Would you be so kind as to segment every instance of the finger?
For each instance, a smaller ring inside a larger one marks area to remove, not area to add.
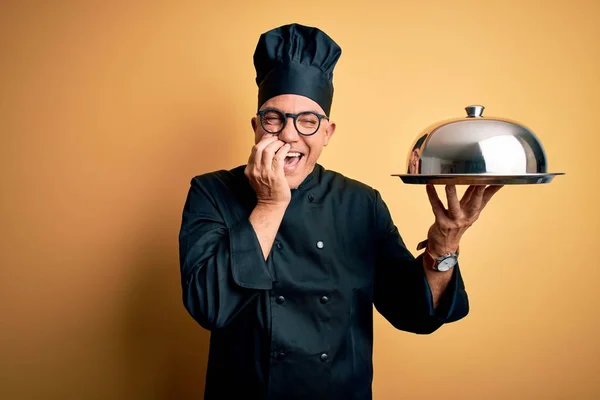
[[[487,188],[486,189],[483,195],[481,209],[483,209],[491,199],[504,185],[492,185]]]
[[[446,188],[446,193],[448,204],[448,209],[450,217],[453,218],[459,217],[461,212],[460,203],[458,199],[455,185],[446,185],[445,190]]]
[[[443,219],[446,215],[446,210],[438,195],[436,190],[433,185],[428,184],[426,187],[427,194],[432,207],[433,212],[437,219]]]
[[[285,143],[279,140],[275,140],[267,145],[262,152],[261,162],[261,166],[266,169],[271,170],[273,166],[272,164],[275,154]]]
[[[252,149],[251,156],[251,160],[250,162],[256,165],[261,165],[262,161],[263,152],[267,145],[277,140],[278,140],[276,136],[268,137],[263,137]]]
[[[285,163],[285,159],[291,147],[291,145],[287,143],[285,143],[276,153],[273,159],[272,168],[277,171],[281,171],[282,173]]]
[[[268,138],[264,136],[260,141],[253,146],[249,159],[249,164],[260,165],[262,157],[262,152],[267,145],[277,139],[274,137]]]
[[[460,202],[461,207],[464,207],[469,201],[476,187],[476,185],[470,185],[465,192]]]
[[[485,193],[486,186],[484,185],[479,185],[474,191],[469,202],[465,207],[470,213],[477,212],[480,210],[482,202],[484,191]]]
[[[270,135],[263,135],[263,136],[256,145],[255,148],[257,149],[257,153],[263,150],[270,144],[275,141],[279,140],[278,136],[276,135],[268,134]]]

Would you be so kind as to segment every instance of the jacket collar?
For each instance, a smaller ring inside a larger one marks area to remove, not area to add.
[[[313,188],[318,185],[321,181],[322,176],[324,168],[318,163],[316,163],[313,169],[307,176],[304,180],[298,187],[298,188],[293,190],[304,191]]]

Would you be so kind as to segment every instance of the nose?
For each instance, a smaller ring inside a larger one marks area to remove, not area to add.
[[[296,129],[292,118],[288,116],[287,122],[283,130],[279,134],[279,140],[288,143],[298,142],[299,138],[299,134]]]

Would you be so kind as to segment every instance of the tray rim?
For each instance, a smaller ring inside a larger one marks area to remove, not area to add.
[[[529,178],[564,175],[567,173],[563,172],[555,172],[553,173],[539,173],[517,174],[502,174],[490,173],[468,174],[391,174],[391,176],[408,177],[435,178],[484,178],[488,177],[497,178]]]
[[[404,184],[422,184],[443,185],[520,185],[543,184],[547,184],[553,181],[556,176],[565,174],[563,171],[556,173],[534,173],[517,175],[497,174],[488,173],[484,174],[430,174],[426,175],[414,174],[392,174],[392,176],[398,176]]]

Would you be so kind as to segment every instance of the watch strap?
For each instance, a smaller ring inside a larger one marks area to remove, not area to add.
[[[453,253],[448,253],[441,256],[437,258],[432,256],[430,252],[429,254],[434,260],[441,260],[450,256],[455,256],[457,257],[459,255],[460,249],[457,249],[457,251]],[[417,244],[417,250],[427,249],[426,248],[428,243],[427,239],[424,240]]]

